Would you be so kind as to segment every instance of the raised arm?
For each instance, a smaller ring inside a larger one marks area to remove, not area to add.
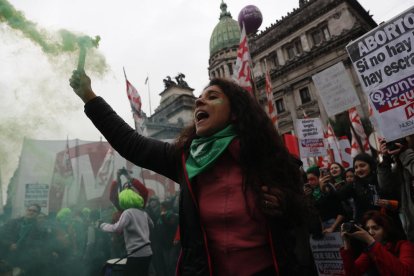
[[[70,81],[70,85],[78,96],[82,99],[84,103],[88,102],[98,96],[94,93],[91,86],[91,82],[90,78],[86,75],[84,71],[81,71],[75,70],[72,75],[69,81]]]
[[[85,112],[97,128],[104,136],[115,150],[126,159],[139,166],[152,170],[169,178],[178,183],[178,174],[181,163],[179,153],[173,145],[168,143],[145,137],[139,134],[124,121],[101,97],[97,97],[91,87],[91,82],[88,76],[84,72],[74,71],[69,83],[75,92],[85,103]]]

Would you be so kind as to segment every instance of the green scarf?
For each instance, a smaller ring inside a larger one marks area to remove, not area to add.
[[[319,200],[322,196],[322,191],[321,191],[319,186],[314,189],[312,194],[315,200]]]
[[[233,124],[227,127],[211,136],[198,138],[193,140],[190,147],[190,154],[186,161],[186,169],[190,180],[200,173],[211,167],[218,157],[226,150],[228,146],[231,142],[236,136]]]

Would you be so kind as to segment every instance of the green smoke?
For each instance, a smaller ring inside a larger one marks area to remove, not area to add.
[[[17,10],[6,0],[0,0],[0,23],[6,23],[13,29],[21,32],[24,36],[28,38],[41,48],[43,52],[49,55],[56,56],[66,53],[71,53],[79,50],[78,43],[82,43],[87,36],[79,34],[76,34],[67,30],[63,29],[53,33],[47,31],[37,26],[36,23],[27,20],[22,12]],[[92,70],[100,74],[104,74],[107,70],[108,66],[104,57],[96,51],[93,47],[96,47],[100,37],[93,38],[95,39],[89,37],[90,41],[97,43],[90,44],[90,50],[89,54],[91,58],[89,63]]]

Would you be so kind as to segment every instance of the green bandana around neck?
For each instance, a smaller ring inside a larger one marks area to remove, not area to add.
[[[232,141],[236,136],[235,130],[233,125],[229,125],[229,126],[211,136],[198,138],[193,140],[190,147],[190,153],[186,161],[186,169],[190,180],[200,173],[204,171],[210,167],[221,155],[227,148]]]

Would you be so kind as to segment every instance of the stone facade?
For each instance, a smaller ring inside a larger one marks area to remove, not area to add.
[[[272,83],[272,90],[278,113],[279,121],[278,126],[281,134],[291,132],[294,127],[294,119],[303,118],[305,114],[310,117],[321,117],[323,122],[327,122],[328,118],[323,106],[318,92],[312,81],[312,76],[339,62],[343,62],[351,78],[362,105],[359,109],[360,114],[364,117],[368,109],[366,100],[354,70],[348,57],[345,47],[349,42],[377,26],[369,13],[355,0],[312,0],[308,1],[299,1],[299,8],[295,9],[260,33],[249,36],[249,44],[253,65],[253,71],[259,99],[264,105],[265,101],[265,86],[264,69],[265,59],[270,72]],[[210,69],[226,67],[230,60],[225,58],[224,53],[220,53],[223,57],[220,65],[217,54],[210,57]],[[214,70],[209,70],[210,77],[214,76]],[[216,63],[212,66],[213,57]]]
[[[219,23],[215,26],[210,39],[210,50],[209,67],[208,69],[210,78],[219,77],[232,77],[234,64],[237,57],[237,51],[240,40],[240,30],[238,22],[232,18],[231,14],[227,10],[227,6],[223,1],[220,6],[221,11],[219,19]]]
[[[170,82],[160,94],[161,98],[160,105],[155,110],[151,117],[147,118],[145,122],[147,129],[148,136],[160,140],[172,140],[176,138],[183,128],[191,123],[193,119],[193,112],[195,104],[195,97],[193,94],[193,89],[189,87],[186,83],[184,85],[180,83]]]

